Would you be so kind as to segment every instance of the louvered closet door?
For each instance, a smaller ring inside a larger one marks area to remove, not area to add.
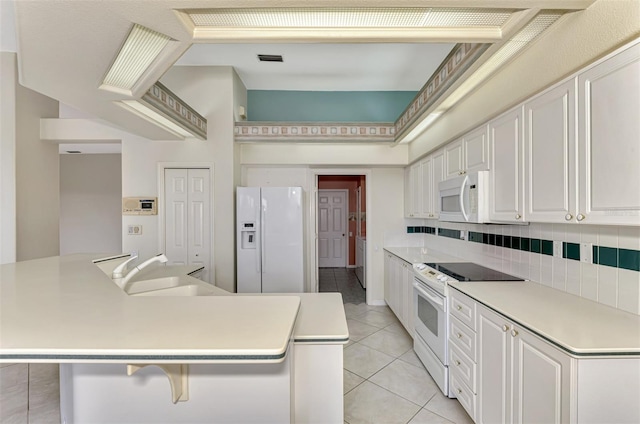
[[[202,277],[203,281],[210,281],[210,192],[209,169],[165,169],[165,252],[169,260],[168,265],[201,265],[205,267]]]

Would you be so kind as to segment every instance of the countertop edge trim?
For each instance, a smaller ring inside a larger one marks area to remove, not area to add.
[[[534,330],[527,325],[516,319],[500,311],[469,294],[460,289],[460,288],[449,285],[448,287],[453,289],[471,298],[475,301],[494,312],[510,320],[526,329],[528,331],[575,357],[600,357],[623,356],[640,357],[640,352],[578,352],[571,350],[567,347]]]
[[[338,343],[343,344],[347,343],[350,339],[349,337],[345,338],[337,338],[333,339],[329,338],[317,338],[303,339],[305,338],[298,339],[294,339],[294,343],[318,343],[331,344]]]
[[[230,360],[249,361],[262,360],[275,361],[279,361],[285,358],[287,352],[286,349],[283,353],[275,355],[92,355],[70,354],[0,354],[0,363],[4,360],[27,359],[41,360],[45,359],[62,360],[90,360],[103,361],[107,360],[128,361],[155,361],[160,360],[173,362],[186,360],[193,361],[210,361],[215,360],[226,361]]]

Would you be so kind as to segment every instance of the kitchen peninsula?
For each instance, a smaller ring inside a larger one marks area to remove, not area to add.
[[[61,362],[61,412],[65,423],[103,420],[113,422],[176,422],[191,421],[254,422],[342,421],[342,345],[348,341],[348,331],[340,294],[250,295],[236,296],[218,289],[210,296],[129,296],[110,279],[106,269],[95,264],[96,256],[84,254],[41,259],[0,266],[0,362]]]

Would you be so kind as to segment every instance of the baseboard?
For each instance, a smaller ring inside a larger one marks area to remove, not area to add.
[[[356,265],[347,265],[346,268],[356,268]]]
[[[368,305],[375,306],[385,306],[388,304],[383,300],[374,300],[373,302],[367,303]]]

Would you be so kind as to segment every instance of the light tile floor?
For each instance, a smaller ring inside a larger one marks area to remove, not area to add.
[[[473,422],[458,402],[444,396],[413,351],[411,338],[402,325],[387,306],[369,306],[364,302],[365,292],[360,286],[352,269],[322,268],[320,272],[320,291],[338,291],[343,293],[344,306],[350,333],[350,341],[344,348],[344,421],[349,424],[374,423],[421,424],[425,423],[468,424]]]

